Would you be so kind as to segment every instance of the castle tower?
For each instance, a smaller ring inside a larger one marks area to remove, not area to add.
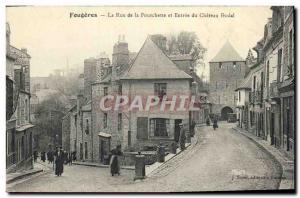
[[[247,68],[244,60],[233,47],[228,40],[214,58],[209,62],[210,70],[210,78],[209,97],[212,104],[212,113],[219,115],[222,120],[226,120],[228,113],[232,113],[235,111],[235,107],[237,98],[236,95],[235,90],[244,78]]]

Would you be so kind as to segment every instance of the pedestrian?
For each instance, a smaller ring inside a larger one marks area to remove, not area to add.
[[[69,166],[72,165],[72,159],[73,161],[72,152],[70,152],[69,155],[69,159],[68,160]]]
[[[195,131],[196,122],[193,120],[192,119],[191,126],[191,137],[194,137]]]
[[[38,157],[38,152],[35,150],[33,154],[34,160],[34,162],[36,162]]]
[[[116,148],[111,151],[110,167],[111,175],[114,176],[116,174],[120,175],[120,167],[119,156],[122,156],[123,154],[121,150],[121,145],[118,145]]]
[[[42,151],[41,154],[41,161],[45,162],[46,158],[45,151]]]
[[[76,151],[73,151],[72,154],[72,161],[76,161],[77,159],[76,155]]]
[[[57,176],[61,176],[63,172],[63,165],[64,159],[63,150],[58,150],[56,155],[55,162],[55,173]]]
[[[213,124],[213,129],[216,130],[214,129],[218,128],[218,123],[217,125],[218,120],[217,117],[214,117]]]
[[[206,119],[206,125],[209,126],[210,126],[210,120],[209,115]]]
[[[47,155],[47,160],[49,165],[51,162],[51,158],[50,154],[51,156],[51,151],[49,150],[46,155]]]
[[[67,151],[63,151],[64,157],[64,164],[67,164],[68,162],[68,155]]]
[[[185,149],[185,142],[186,140],[185,131],[182,123],[179,124],[180,128],[180,134],[179,139],[180,147],[182,151]]]
[[[51,151],[49,151],[49,160],[51,164],[54,162],[54,153],[51,149]]]

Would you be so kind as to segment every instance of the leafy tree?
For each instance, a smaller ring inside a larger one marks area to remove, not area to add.
[[[37,137],[39,144],[38,146],[41,151],[43,150],[47,150],[48,146],[48,144],[54,144],[61,145],[62,131],[62,119],[65,114],[66,109],[63,107],[65,106],[63,102],[62,103],[58,94],[50,96],[46,100],[42,101],[38,106],[35,113],[36,117],[34,124],[35,124],[35,129],[34,127],[36,137]]]

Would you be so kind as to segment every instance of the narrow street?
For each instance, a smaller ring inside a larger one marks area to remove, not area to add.
[[[153,173],[150,177],[143,181],[133,181],[134,171],[126,170],[122,170],[121,176],[113,177],[109,176],[109,169],[80,166],[65,166],[65,171],[62,177],[57,177],[50,173],[35,177],[24,182],[11,186],[7,186],[7,191],[14,192],[74,192],[121,192],[169,192],[192,191],[217,191],[277,189],[279,185],[281,172],[280,165],[275,162],[271,156],[262,150],[255,144],[241,134],[240,134],[231,129],[235,124],[223,123],[219,123],[219,128],[215,131],[210,127],[198,127],[195,134],[198,138],[196,145],[192,146],[166,163]]]

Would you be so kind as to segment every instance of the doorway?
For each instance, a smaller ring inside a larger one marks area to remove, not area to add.
[[[271,145],[275,144],[274,143],[274,123],[275,125],[274,118],[275,120],[274,116],[275,117],[274,113],[271,113],[271,117],[270,130],[270,137]]]
[[[102,137],[99,141],[99,158],[100,162],[104,164],[108,164],[109,163],[108,161],[110,149],[110,139],[102,139]]]
[[[83,146],[81,142],[80,145],[80,160],[83,160]]]
[[[233,113],[233,112],[232,108],[231,108],[227,106],[223,108],[222,107],[221,114],[221,120],[225,120],[224,121],[228,120],[228,115],[229,113]]]

